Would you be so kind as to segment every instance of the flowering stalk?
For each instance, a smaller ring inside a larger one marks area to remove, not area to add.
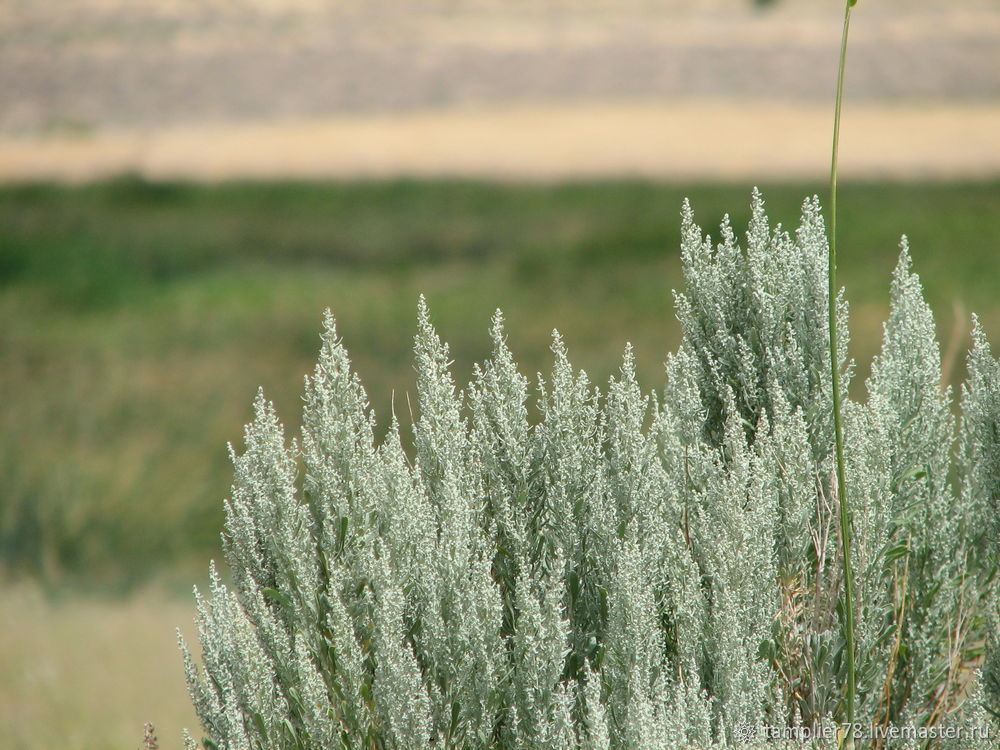
[[[845,477],[840,384],[838,361],[838,337],[836,315],[837,302],[836,263],[837,216],[837,174],[840,122],[845,64],[851,9],[858,0],[847,0],[846,6],[839,61],[835,108],[830,181],[831,235],[829,250],[829,324],[831,376],[835,439],[837,490],[843,561],[847,663],[847,683],[845,687],[846,714],[848,723],[854,722],[856,685],[855,664],[856,647],[855,633],[853,571],[851,561],[851,518]]]

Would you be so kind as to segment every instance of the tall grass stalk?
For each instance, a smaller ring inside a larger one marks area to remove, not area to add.
[[[851,517],[846,485],[838,358],[836,257],[837,223],[837,173],[840,126],[846,56],[851,10],[858,0],[847,0],[846,5],[839,60],[832,149],[830,187],[831,233],[829,248],[829,328],[833,413],[834,417],[837,485],[836,490],[838,500],[843,562],[843,579],[844,583],[847,674],[847,683],[845,687],[846,714],[848,723],[854,722],[856,685],[855,662],[856,649],[855,638],[853,575],[851,559]]]

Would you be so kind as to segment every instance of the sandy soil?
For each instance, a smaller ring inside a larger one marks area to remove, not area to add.
[[[45,176],[80,179],[121,170],[204,178],[238,176],[460,173],[540,176],[623,172],[676,175],[813,174],[825,160],[840,24],[840,3],[823,0],[781,0],[765,12],[745,0],[534,0],[163,0],[63,0],[55,4],[8,0],[0,5],[0,180]],[[847,83],[844,170],[858,174],[997,174],[996,108],[1000,107],[1000,4],[990,0],[879,0],[856,10]]]
[[[671,105],[615,103],[441,110],[218,126],[190,126],[138,131],[116,131],[83,138],[0,138],[0,181],[44,177],[76,181],[131,171],[152,178],[191,178],[203,180],[276,177],[431,176],[450,175],[531,179],[629,174],[671,178],[731,178],[818,177],[828,171],[830,107],[781,103],[722,103],[681,101]],[[1000,174],[1000,105],[891,106],[859,104],[846,108],[842,137],[841,173],[846,176],[884,176],[938,178],[987,177]]]

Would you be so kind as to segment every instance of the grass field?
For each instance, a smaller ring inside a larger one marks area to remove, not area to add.
[[[196,738],[201,736],[195,715],[186,694],[182,661],[176,646],[175,627],[181,627],[189,639],[194,640],[193,600],[154,585],[125,597],[62,594],[57,597],[45,596],[33,584],[21,583],[0,591],[0,707],[0,735],[5,750],[35,750],[46,748],[65,750],[132,750],[141,746],[144,721],[154,722],[163,750],[182,748],[182,730],[187,727]]]
[[[636,347],[642,382],[657,388],[664,356],[679,340],[670,290],[681,285],[678,255],[680,203],[689,195],[701,224],[714,233],[726,210],[740,232],[748,217],[750,185],[671,185],[640,182],[506,185],[457,182],[268,183],[220,185],[160,184],[124,179],[81,187],[37,185],[0,188],[0,389],[5,402],[0,414],[0,562],[9,572],[30,571],[51,582],[82,577],[107,582],[134,582],[169,563],[217,555],[222,500],[229,487],[226,441],[238,442],[258,384],[266,389],[292,430],[297,426],[302,379],[316,357],[322,309],[331,307],[384,424],[391,404],[405,423],[413,377],[409,352],[418,293],[427,293],[434,319],[451,346],[460,383],[488,350],[487,326],[494,307],[506,310],[512,346],[527,374],[548,367],[550,331],[559,328],[576,363],[601,380],[613,371],[627,339]],[[960,314],[977,310],[994,342],[1000,337],[999,181],[965,184],[856,183],[842,185],[841,277],[852,303],[853,353],[859,364],[854,393],[860,397],[869,360],[878,346],[899,234],[907,233],[948,351],[964,348]],[[794,227],[802,198],[823,185],[762,185],[772,219]],[[959,353],[951,377],[962,375]]]

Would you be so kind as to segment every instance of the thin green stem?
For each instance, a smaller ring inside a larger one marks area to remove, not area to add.
[[[845,687],[846,719],[848,723],[854,723],[856,686],[855,663],[856,646],[855,641],[853,571],[851,560],[851,515],[847,495],[845,473],[838,345],[837,316],[836,245],[837,235],[837,173],[841,111],[846,55],[851,9],[857,0],[847,0],[840,53],[835,108],[830,185],[831,233],[829,252],[829,325],[833,410],[835,433],[836,470],[843,566],[847,663],[847,683]]]

